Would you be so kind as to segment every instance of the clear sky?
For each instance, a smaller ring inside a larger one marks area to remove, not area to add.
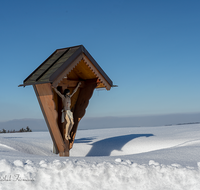
[[[76,0],[36,0],[32,1],[22,0],[0,1],[0,49],[1,63],[0,78],[1,82],[0,105],[0,121],[27,118],[43,118],[39,105],[32,87],[19,88],[18,85],[49,56],[57,49],[83,44],[90,53],[118,88],[113,88],[109,91],[95,91],[87,110],[86,117],[153,115],[179,113],[200,113],[200,89],[199,85],[200,77],[200,0],[194,0],[122,0],[103,0],[99,1],[89,0],[82,1]]]

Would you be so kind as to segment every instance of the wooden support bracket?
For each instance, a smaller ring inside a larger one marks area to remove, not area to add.
[[[72,140],[70,141],[69,148],[71,149],[73,145],[75,137],[79,122],[80,122],[81,118],[85,115],[86,109],[89,103],[89,100],[92,96],[93,92],[97,85],[97,79],[90,79],[85,81],[85,85],[84,87],[80,89],[80,91],[75,107],[74,114],[73,112],[74,118],[74,125],[72,129],[71,134]]]

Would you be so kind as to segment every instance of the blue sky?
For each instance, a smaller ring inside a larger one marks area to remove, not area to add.
[[[0,121],[27,118],[43,118],[41,111],[32,87],[19,88],[18,85],[52,53],[57,49],[82,44],[90,53],[107,74],[118,87],[110,90],[95,91],[87,110],[86,117],[123,116],[157,115],[162,114],[185,113],[200,113],[200,89],[199,85],[200,77],[200,1],[196,0],[189,1],[181,0],[163,0],[103,1],[80,1],[76,0],[70,1],[59,0],[55,1],[39,0],[32,1],[18,0],[1,1],[0,10],[0,21],[1,25],[0,38],[1,71],[0,78],[1,82],[0,105]]]

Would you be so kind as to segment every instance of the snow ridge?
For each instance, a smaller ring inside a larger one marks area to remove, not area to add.
[[[163,165],[151,160],[150,160],[148,165],[134,163],[130,160],[122,160],[118,158],[113,162],[100,162],[100,163],[75,160],[70,160],[68,159],[64,161],[56,160],[49,162],[46,160],[42,160],[38,163],[34,163],[29,160],[23,162],[19,160],[15,160],[13,163],[4,159],[0,160],[0,185],[1,189],[12,189],[13,185],[17,189],[30,189],[28,190],[37,189],[58,189],[62,186],[63,189],[84,190],[91,190],[95,189],[100,190],[105,190],[112,189],[119,190],[123,189],[130,190],[134,189],[143,190],[170,189],[177,190],[189,189],[200,190],[200,163],[198,163],[198,169],[188,168],[184,168],[179,165]]]

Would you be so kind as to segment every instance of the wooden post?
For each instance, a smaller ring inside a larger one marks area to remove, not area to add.
[[[42,111],[48,127],[54,144],[58,150],[60,156],[69,156],[69,142],[64,142],[60,131],[58,126],[57,119],[58,115],[55,109],[55,103],[53,100],[53,95],[52,88],[50,83],[46,83],[44,84],[40,84],[34,85],[34,89],[40,105]]]

